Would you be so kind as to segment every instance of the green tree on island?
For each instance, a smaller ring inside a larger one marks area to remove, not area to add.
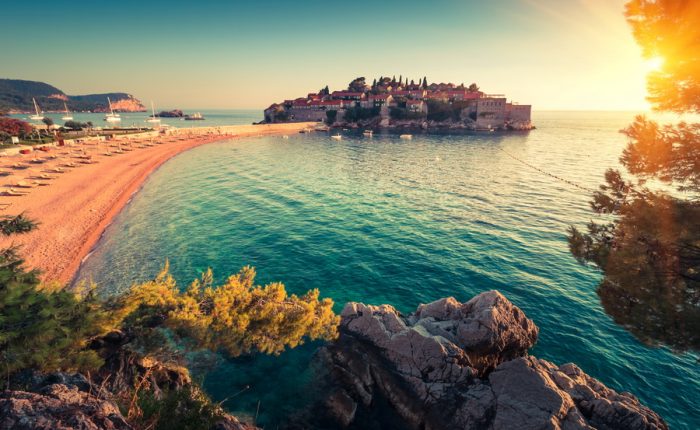
[[[610,169],[605,176],[605,183],[593,197],[591,207],[597,213],[615,215],[614,221],[604,223],[591,221],[585,234],[572,226],[569,237],[570,251],[580,262],[591,262],[603,270],[604,278],[597,290],[604,308],[620,324],[626,327],[641,340],[651,344],[664,344],[681,351],[691,349],[700,352],[700,182],[700,124],[683,122],[673,125],[662,125],[640,115],[622,132],[630,139],[619,161],[632,176],[626,179],[620,171]],[[700,113],[700,40],[700,22],[691,2],[632,0],[626,4],[626,16],[646,58],[663,58],[663,66],[648,77],[649,100],[656,110],[683,113]],[[676,192],[664,192],[659,186],[647,187],[649,180],[675,188]]]

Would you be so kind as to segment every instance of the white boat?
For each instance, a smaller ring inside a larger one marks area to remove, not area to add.
[[[400,139],[404,139],[408,140],[412,139],[413,136],[410,134],[402,134],[398,137],[400,137]]]
[[[152,110],[152,116],[146,120],[146,122],[151,123],[160,123],[161,121],[161,119],[156,117],[155,114],[154,105],[152,101],[151,100]]]
[[[41,114],[36,101],[34,98],[32,98],[35,109],[35,115],[31,115],[29,118],[29,119],[34,120],[43,120],[44,118],[45,117]]]
[[[104,118],[105,121],[112,123],[120,122],[121,118],[119,114],[115,114],[113,110],[111,105],[111,101],[108,96],[108,102],[110,110],[110,113],[106,114]]]
[[[371,130],[364,130],[363,133],[364,136],[372,137],[373,135],[373,131]]]
[[[335,135],[332,135],[331,138],[337,140],[341,140],[342,138],[343,137],[339,134]]]
[[[73,117],[68,110],[67,107],[66,103],[64,101],[64,106],[65,114],[61,119],[65,121],[73,120]]]

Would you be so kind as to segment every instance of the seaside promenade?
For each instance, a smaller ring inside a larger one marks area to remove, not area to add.
[[[290,124],[250,125],[172,129],[165,134],[127,135],[105,141],[71,142],[65,146],[48,148],[46,152],[38,150],[31,153],[0,157],[0,216],[13,216],[22,213],[39,224],[35,230],[27,234],[0,239],[0,247],[18,246],[27,267],[40,269],[43,281],[71,282],[82,261],[95,245],[105,229],[153,171],[175,155],[204,144],[227,139],[294,133],[314,125],[310,123],[288,123]]]

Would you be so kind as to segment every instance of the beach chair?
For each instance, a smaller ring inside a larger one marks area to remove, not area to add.
[[[22,188],[33,188],[37,187],[37,183],[35,182],[30,183],[25,181],[20,181],[15,184],[15,187]]]
[[[8,196],[22,196],[27,195],[30,193],[28,191],[24,191],[13,189],[15,188],[9,188],[11,189],[5,191],[4,194]]]

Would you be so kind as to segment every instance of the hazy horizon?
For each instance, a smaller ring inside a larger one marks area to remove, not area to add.
[[[146,4],[125,0],[116,8],[77,0],[70,8],[57,8],[48,3],[11,3],[5,6],[12,16],[31,16],[31,32],[27,32],[27,20],[11,20],[0,29],[0,37],[8,41],[5,56],[14,60],[0,67],[0,77],[41,81],[55,86],[71,95],[122,91],[160,107],[261,109],[273,102],[305,95],[328,84],[332,90],[344,88],[355,77],[364,76],[369,80],[384,75],[441,82],[476,83],[487,93],[505,93],[509,99],[542,111],[563,110],[646,111],[645,77],[649,69],[623,17],[623,0],[584,2],[573,0],[564,1],[502,0],[486,3],[448,0],[414,4],[390,0],[378,5],[362,0],[349,8],[346,4],[309,1],[297,5],[274,1],[262,5],[201,3],[194,9],[189,2],[157,0]],[[53,64],[70,64],[61,69]]]

